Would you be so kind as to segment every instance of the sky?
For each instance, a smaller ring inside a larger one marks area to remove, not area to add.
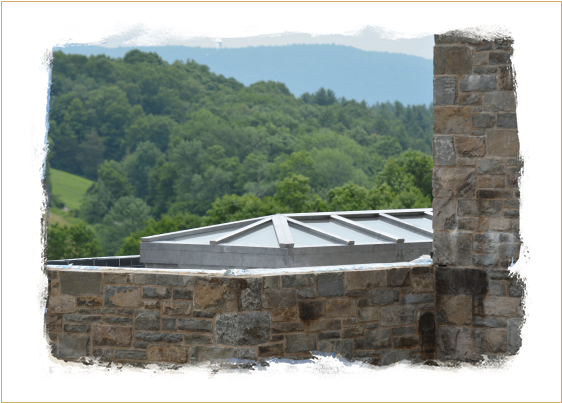
[[[64,33],[64,37],[57,41],[58,44],[69,43],[110,47],[161,46],[169,45],[196,46],[207,48],[239,48],[251,46],[277,46],[297,44],[334,44],[350,46],[363,50],[400,53],[432,59],[434,42],[433,32],[449,29],[487,24],[560,24],[560,19],[528,20],[494,20],[490,19],[474,20],[397,20],[300,20],[136,20],[92,21],[59,24],[60,30]]]

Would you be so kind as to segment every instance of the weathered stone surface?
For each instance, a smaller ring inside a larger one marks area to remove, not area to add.
[[[305,330],[308,332],[315,332],[329,330],[337,330],[341,329],[341,319],[329,319],[325,320],[318,320],[314,321],[306,322],[306,326]]]
[[[140,330],[160,330],[160,312],[156,311],[151,311],[137,310],[135,313],[135,329]]]
[[[298,301],[299,314],[299,318],[304,321],[315,320],[321,318],[325,316],[325,301]]]
[[[464,361],[480,361],[484,352],[484,330],[476,328],[466,328],[438,326],[438,339],[439,357],[442,359],[454,359]]]
[[[505,164],[505,160],[500,158],[484,158],[478,160],[477,167],[477,173],[480,175],[498,175],[505,174],[506,170]]]
[[[405,360],[410,360],[410,350],[387,350],[382,352],[381,357],[381,365],[388,365]]]
[[[517,127],[517,121],[516,114],[514,113],[502,113],[497,115],[497,127],[499,128],[512,129],[516,129]]]
[[[87,315],[65,314],[64,313],[63,318],[65,322],[91,323],[102,322],[103,318],[102,316],[96,315]]]
[[[495,123],[496,123],[496,119],[494,114],[484,113],[480,113],[476,114],[476,113],[472,115],[472,123],[473,127],[478,128],[489,128],[494,127]]]
[[[401,268],[399,269],[392,269],[387,271],[387,287],[401,287],[410,285],[410,268]]]
[[[456,228],[457,222],[457,198],[433,198],[433,209],[434,213],[433,222],[433,230],[452,230]]]
[[[238,311],[256,311],[262,309],[262,278],[248,278],[246,279],[238,279]]]
[[[498,70],[498,67],[496,66],[474,66],[473,69],[474,74],[496,74]]]
[[[441,167],[433,169],[433,196],[439,198],[462,197],[474,197],[475,189],[475,169],[468,167]]]
[[[273,343],[275,344],[271,344],[263,345],[258,347],[258,355],[261,357],[281,356],[284,352],[284,347],[283,343]]]
[[[120,346],[122,347],[131,345],[132,337],[132,330],[130,327],[110,326],[94,326],[92,334],[93,338],[93,344],[101,346]]]
[[[265,289],[264,294],[263,307],[268,309],[275,308],[286,308],[298,305],[297,304],[297,295],[296,290],[290,289]]]
[[[324,340],[318,342],[318,351],[330,353],[335,353],[337,356],[352,359],[353,341],[351,340]]]
[[[370,330],[365,330],[365,347],[368,349],[377,349],[386,348],[391,346],[390,329],[374,329]]]
[[[420,338],[417,336],[412,336],[414,335],[410,336],[402,336],[394,337],[392,340],[393,344],[393,348],[410,348],[414,347],[419,346],[420,342]]]
[[[314,286],[314,274],[304,274],[300,275],[285,275],[281,276],[282,280],[282,284],[283,288],[293,288],[310,287]]]
[[[116,314],[116,312],[116,310],[112,308],[95,308],[91,310],[92,315],[93,314]],[[117,314],[121,314],[119,313],[117,313]]]
[[[77,359],[81,357],[86,357],[90,355],[90,335],[74,334],[60,334],[58,338],[58,356],[61,358],[73,359]]]
[[[143,287],[143,297],[145,298],[162,299],[167,299],[171,298],[171,290],[172,289],[160,286],[156,287]]]
[[[184,334],[184,342],[190,344],[212,344],[213,342],[212,337],[207,335],[199,334],[195,333],[193,334]]]
[[[147,351],[143,350],[126,350],[116,349],[114,354],[115,360],[146,360],[147,358]]]
[[[133,326],[133,318],[127,317],[109,316],[111,317],[105,317],[104,322],[111,324],[116,324]]]
[[[455,136],[455,148],[458,156],[466,158],[481,157],[486,154],[486,136]]]
[[[492,353],[505,353],[507,349],[507,333],[506,329],[493,328],[495,329],[486,329],[486,342],[487,350]]]
[[[493,280],[489,281],[489,294],[492,295],[501,296],[505,296],[506,294],[506,285],[504,281],[496,281]]]
[[[489,57],[489,64],[510,64],[510,59],[512,55],[512,52],[490,52]]]
[[[172,298],[175,299],[179,299],[192,300],[193,298],[193,291],[189,289],[173,289],[173,294]]]
[[[202,309],[219,312],[229,311],[233,312],[237,310],[238,306],[235,289],[234,279],[208,278],[202,278],[198,277],[195,281],[194,296],[194,309]]]
[[[238,358],[242,360],[251,360],[256,361],[257,359],[256,347],[249,347],[247,348],[239,348],[237,354],[238,354]]]
[[[484,297],[484,314],[492,316],[513,317],[521,316],[520,307],[520,299],[511,297],[489,296]]]
[[[435,134],[468,134],[471,130],[471,108],[463,107],[435,107],[433,114],[433,130]]]
[[[504,37],[506,38],[501,38],[495,39],[495,48],[498,49],[504,49],[511,50],[512,48],[513,43],[513,39],[508,37]]]
[[[192,310],[192,301],[186,300],[168,300],[162,302],[163,314],[171,316],[186,316],[191,314]]]
[[[199,362],[214,360],[239,359],[239,349],[235,348],[212,347],[210,346],[197,346],[192,348],[191,356]]]
[[[435,297],[434,294],[429,294],[425,293],[427,294],[407,294],[403,295],[401,302],[405,304],[415,304],[427,302],[433,302]]]
[[[367,289],[375,287],[386,287],[387,283],[386,280],[386,276],[387,272],[384,270],[377,271],[372,270],[368,271],[353,271],[345,273],[345,290],[350,290]]]
[[[511,66],[500,66],[498,69],[498,90],[514,91],[514,80],[513,71]]]
[[[49,295],[48,306],[48,310],[47,308],[48,313],[72,313],[76,311],[76,304],[75,297],[68,295]]]
[[[471,256],[472,254],[472,237],[470,233],[463,233],[459,232],[451,234],[438,232],[433,234],[433,260],[435,264],[448,265],[455,265],[464,266],[472,264]]]
[[[272,334],[270,338],[271,341],[277,341],[284,340],[284,335],[280,334]]]
[[[176,319],[174,318],[162,318],[162,330],[175,331],[176,329]]]
[[[149,342],[159,342],[174,343],[178,343],[183,341],[183,337],[181,333],[171,333],[149,332],[135,332],[133,336],[137,339]]]
[[[62,315],[46,315],[46,328],[48,332],[62,332]]]
[[[459,199],[458,204],[458,208],[459,216],[463,217],[465,216],[481,218],[486,217],[499,217],[501,210],[501,201],[497,200],[471,199]]]
[[[434,75],[441,75],[448,74],[452,75],[469,74],[472,68],[472,50],[467,46],[445,46],[441,47],[434,47]]]
[[[440,324],[469,325],[472,323],[472,296],[460,294],[456,295],[441,295],[437,294],[437,322]]]
[[[61,294],[77,295],[84,294],[101,294],[102,290],[102,273],[85,272],[59,271],[59,278],[61,289]]]
[[[450,269],[436,268],[436,286],[438,294],[465,294],[469,295],[480,294],[482,295],[487,293],[488,289],[488,281],[486,272],[479,269]]]
[[[355,338],[359,337],[363,335],[363,326],[359,325],[356,325],[352,326],[344,326],[341,333],[341,337],[344,338]]]
[[[297,295],[299,299],[310,299],[315,298],[317,297],[316,288],[314,287],[312,288],[303,288],[297,289]]]
[[[489,254],[473,254],[472,258],[473,262],[473,265],[477,267],[490,267],[497,266],[499,262],[499,259],[497,255],[493,253]]]
[[[103,278],[104,283],[109,284],[129,284],[133,282],[133,278],[132,274],[120,273],[104,273]]]
[[[277,322],[271,324],[271,332],[274,333],[286,333],[303,331],[304,329],[304,324],[301,322]]]
[[[104,306],[125,307],[136,307],[140,306],[142,302],[141,299],[140,291],[137,287],[127,286],[106,286],[104,293]]]
[[[271,322],[269,312],[252,312],[250,313],[226,314],[218,314],[215,323],[215,338],[218,344],[235,345],[255,345],[265,343],[269,341]]]
[[[454,144],[454,136],[434,136],[433,141],[433,157],[434,165],[456,165],[456,156]]]
[[[485,93],[482,98],[482,106],[485,111],[494,112],[515,112],[516,107],[516,103],[514,93],[510,91],[502,92],[497,92]]]
[[[460,90],[464,92],[474,92],[495,91],[497,88],[497,79],[496,75],[466,75],[461,78],[459,86]]]
[[[379,321],[381,316],[381,310],[380,306],[374,306],[370,307],[360,308],[358,310],[358,318],[360,322],[362,322]]]
[[[156,285],[162,286],[173,287],[184,287],[190,285],[194,279],[190,276],[183,275],[161,274],[157,274],[156,277]]]
[[[326,317],[334,318],[337,317],[348,317],[355,316],[355,304],[353,300],[347,299],[329,299],[326,304]]]
[[[159,346],[152,346],[148,348],[148,360],[152,361],[163,362],[167,362],[184,363],[188,362],[189,358],[189,347],[185,346],[163,346],[157,345]]]
[[[483,199],[488,198],[486,199],[501,198],[512,198],[513,196],[513,191],[511,190],[497,190],[479,189],[476,193],[476,197],[479,198]]]
[[[458,43],[459,41],[459,35],[457,31],[449,31],[449,32],[442,34],[435,34],[434,37],[435,44],[449,44]]]
[[[215,312],[199,311],[194,311],[193,313],[193,317],[209,318],[213,318],[215,316]]]
[[[113,361],[114,357],[114,349],[110,348],[97,348],[92,350],[92,353],[93,357],[97,358],[100,362],[109,362]]]
[[[387,304],[395,302],[398,302],[399,298],[399,290],[393,290],[383,289],[381,290],[374,290],[370,292],[370,301],[372,305],[378,305]]]
[[[145,309],[150,310],[160,310],[161,306],[161,304],[159,300],[143,300],[144,306]]]
[[[381,309],[381,326],[394,326],[399,325],[410,324],[415,323],[415,305],[391,305],[389,306],[383,306]]]
[[[333,339],[339,339],[340,337],[340,332],[338,331],[329,331],[327,332],[320,332],[318,335],[318,340]]]
[[[92,307],[97,307],[102,306],[103,302],[102,298],[99,296],[79,296],[76,298],[78,307],[79,306]]]
[[[177,326],[178,330],[182,330],[194,332],[212,332],[212,322],[208,320],[200,319],[194,319],[178,318],[177,322]],[[227,314],[222,314],[225,315]]]
[[[487,134],[487,155],[491,156],[510,157],[517,157],[519,154],[519,141],[517,133],[517,130],[501,130],[489,130]]]
[[[74,333],[89,333],[91,328],[91,325],[79,325],[65,324],[64,326],[64,330],[65,332]]]
[[[461,106],[478,106],[482,104],[482,94],[460,94],[458,97],[458,104]]]
[[[134,277],[134,282],[135,284],[148,285],[156,285],[156,274],[135,274]]]
[[[438,106],[441,105],[456,105],[457,101],[457,76],[435,76],[433,79],[433,104]]]
[[[316,345],[317,339],[316,334],[289,334],[285,336],[286,342],[285,353],[309,353],[312,351],[317,351]]]
[[[480,326],[494,328],[505,328],[507,325],[507,319],[503,318],[499,318],[483,316],[474,316],[473,322],[474,321],[474,326]]]
[[[344,273],[319,273],[317,276],[317,292],[319,297],[325,297],[344,296]]]
[[[416,267],[411,269],[411,282],[412,292],[417,293],[434,293],[434,276],[432,268],[428,267]]]
[[[417,328],[409,326],[411,327],[405,327],[393,328],[391,329],[391,333],[393,336],[398,335],[405,335],[414,334],[416,333],[416,329]]]
[[[296,321],[298,318],[298,310],[296,306],[288,308],[284,308],[274,309],[270,311],[271,319],[272,322],[287,322]]]
[[[281,286],[281,276],[265,276],[263,282],[264,280],[264,289],[279,289]]]
[[[459,218],[458,221],[458,229],[461,230],[475,230],[478,228],[479,222],[480,222],[478,218]]]
[[[510,354],[516,354],[519,350],[522,345],[521,330],[522,321],[519,319],[509,319],[507,326],[507,349]]]
[[[509,296],[514,297],[522,297],[524,294],[525,290],[525,286],[523,282],[521,281],[513,281],[509,283]]]

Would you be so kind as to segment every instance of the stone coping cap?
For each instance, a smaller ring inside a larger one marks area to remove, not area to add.
[[[214,270],[151,268],[111,267],[103,266],[86,266],[64,265],[46,265],[47,270],[82,271],[88,271],[92,270],[111,273],[135,272],[140,273],[173,274],[208,275],[218,277],[218,276],[237,277],[243,276],[250,277],[254,276],[290,274],[298,274],[324,272],[357,271],[366,270],[378,270],[411,267],[430,266],[434,263],[428,255],[424,255],[410,262],[379,263],[352,265],[325,266],[267,269],[242,269]]]

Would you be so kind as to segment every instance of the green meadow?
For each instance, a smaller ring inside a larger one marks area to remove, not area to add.
[[[93,182],[85,178],[62,171],[51,168],[52,192],[54,196],[58,196],[65,206],[71,210],[79,208],[83,196],[86,192]]]

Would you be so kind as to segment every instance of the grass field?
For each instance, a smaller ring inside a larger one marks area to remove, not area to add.
[[[68,209],[77,209],[80,205],[81,199],[93,182],[90,180],[62,171],[51,168],[52,194],[58,196]]]

